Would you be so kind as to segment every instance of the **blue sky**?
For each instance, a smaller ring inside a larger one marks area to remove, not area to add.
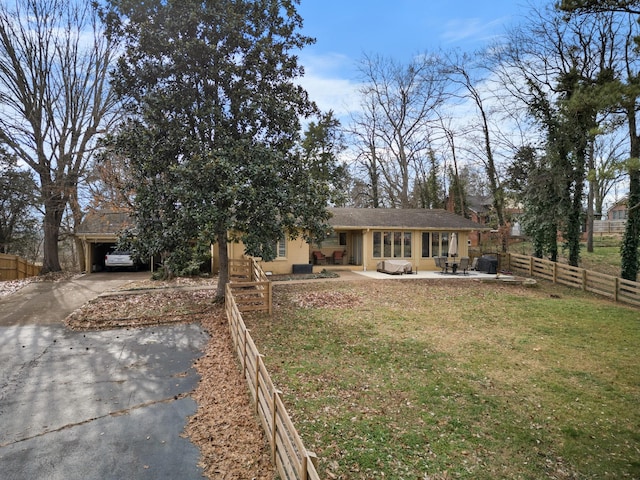
[[[305,48],[300,56],[301,62],[305,67],[306,73],[302,83],[323,110],[332,109],[341,116],[354,107],[357,78],[356,64],[364,54],[381,55],[405,62],[415,55],[426,51],[447,50],[455,48],[465,51],[473,51],[481,48],[503,33],[509,25],[520,23],[532,4],[539,6],[550,4],[553,0],[323,0],[302,0],[298,10],[304,20],[303,34],[316,38],[316,43]]]

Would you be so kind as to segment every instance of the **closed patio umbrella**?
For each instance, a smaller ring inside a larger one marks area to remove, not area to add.
[[[457,236],[456,233],[452,233],[450,239],[448,251],[448,255],[451,257],[456,257],[458,252]]]

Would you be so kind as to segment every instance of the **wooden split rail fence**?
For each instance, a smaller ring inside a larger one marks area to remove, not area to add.
[[[0,281],[11,280],[18,280],[39,275],[41,270],[41,266],[34,264],[19,256],[6,254],[0,254]]]
[[[247,259],[229,259],[229,284],[238,308],[241,312],[252,311],[265,311],[272,314],[272,284],[254,259],[251,258]]]
[[[529,276],[542,278],[552,282],[594,293],[610,298],[615,301],[640,306],[640,283],[627,280],[621,278],[547,260],[523,255],[508,253],[502,263],[508,270],[526,272]]]
[[[277,390],[266,368],[259,352],[242,317],[242,311],[258,310],[262,301],[268,298],[269,306],[267,310],[271,313],[271,283],[254,260],[231,260],[229,266],[230,282],[226,287],[225,308],[235,352],[238,358],[254,404],[255,411],[264,429],[270,443],[272,463],[276,468],[281,479],[292,480],[320,480],[317,470],[317,459],[314,453],[306,449],[287,412],[281,397],[281,392]],[[247,293],[252,288],[259,293],[252,297]],[[266,281],[270,286],[257,285]],[[251,286],[245,290],[242,285]]]

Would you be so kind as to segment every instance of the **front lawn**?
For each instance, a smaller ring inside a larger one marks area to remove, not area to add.
[[[354,282],[328,282],[274,285],[274,316],[245,316],[249,327],[307,447],[319,456],[321,477],[344,479],[437,479],[640,478],[640,311],[562,287],[544,284],[534,288],[472,281],[370,280]]]

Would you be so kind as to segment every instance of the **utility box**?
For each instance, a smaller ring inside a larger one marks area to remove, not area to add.
[[[293,274],[309,274],[313,273],[313,266],[310,264],[293,264],[292,267]]]

